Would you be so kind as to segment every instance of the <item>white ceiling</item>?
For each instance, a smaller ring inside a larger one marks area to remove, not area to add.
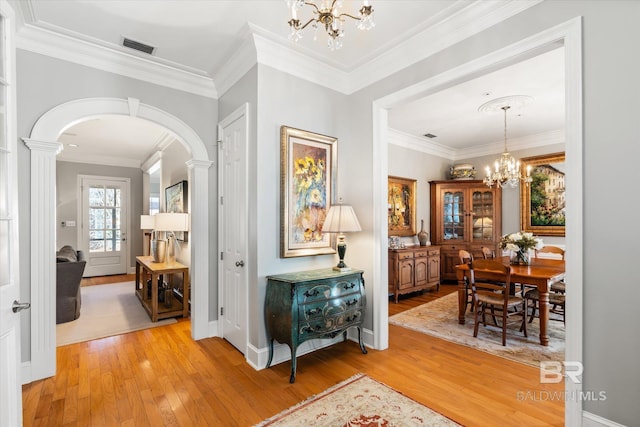
[[[289,13],[285,0],[195,0],[19,0],[18,48],[38,51],[32,40],[39,37],[52,45],[57,40],[81,42],[82,50],[89,46],[98,55],[115,54],[176,72],[219,87],[226,63],[235,60],[234,54],[241,49],[250,34],[259,35],[284,50],[293,51],[315,64],[319,63],[346,75],[379,68],[379,58],[421,40],[420,36],[473,13],[494,13],[514,3],[507,0],[458,1],[444,0],[372,0],[377,27],[369,31],[357,31],[354,22],[345,22],[344,48],[331,52],[326,46],[326,35],[319,29],[316,41],[311,28],[297,45],[287,38]],[[478,112],[478,106],[491,99],[511,95],[530,95],[535,101],[520,112],[509,111],[509,140],[561,131],[564,126],[564,102],[562,49],[558,49],[391,110],[389,116],[389,126],[408,138],[458,151],[480,146],[502,146],[503,117]],[[167,134],[155,125],[126,117],[106,117],[74,125],[60,137],[66,148],[58,159],[78,160],[111,159],[118,164],[138,165],[166,139]],[[155,53],[151,56],[120,46],[124,36],[156,47]],[[344,11],[356,14],[363,1],[344,0]],[[422,137],[426,132],[438,135],[433,140]],[[298,14],[301,20],[311,15],[304,10]],[[45,53],[56,56],[54,46]],[[528,2],[522,9],[536,3]],[[65,48],[59,48],[63,57]]]

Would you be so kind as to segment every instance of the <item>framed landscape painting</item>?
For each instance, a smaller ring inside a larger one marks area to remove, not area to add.
[[[283,125],[280,132],[281,142],[281,257],[285,258],[335,253],[335,235],[331,233],[322,233],[322,226],[333,199],[337,166],[337,142],[336,138],[288,127]]]
[[[521,159],[521,170],[527,171],[530,166],[530,174],[532,181],[528,185],[520,184],[520,190],[521,207],[520,212],[521,226],[522,230],[538,235],[565,236],[566,207],[565,194],[565,152],[545,155],[525,158]]]
[[[388,178],[388,236],[412,236],[416,235],[416,180],[390,176]]]

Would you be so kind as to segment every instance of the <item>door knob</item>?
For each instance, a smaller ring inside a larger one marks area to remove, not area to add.
[[[244,261],[240,260],[242,261],[238,261],[234,264],[238,267],[240,267],[244,266]]]
[[[30,308],[30,303],[21,303],[16,300],[15,299],[12,306],[12,310],[15,314],[16,313],[24,309],[26,309]]]

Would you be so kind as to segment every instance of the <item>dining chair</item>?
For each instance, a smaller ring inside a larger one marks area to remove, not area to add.
[[[470,306],[470,311],[474,312],[473,311],[473,303],[471,287],[465,276],[465,290],[466,296],[465,311],[466,313],[467,306]],[[463,250],[459,250],[459,256],[460,264],[468,264],[473,261],[473,255],[469,251]]]
[[[506,347],[506,334],[509,318],[514,316],[521,317],[519,330],[523,331],[525,337],[527,337],[526,323],[527,315],[523,298],[519,296],[510,294],[509,289],[511,281],[511,266],[502,264],[499,260],[483,259],[472,261],[469,265],[469,273],[472,290],[475,311],[474,328],[474,337],[477,337],[480,321],[486,326],[486,314],[488,313],[495,318],[501,316],[502,341],[502,345]],[[497,283],[489,280],[497,274],[505,278],[504,282]]]
[[[481,249],[484,259],[493,259],[497,256],[495,256],[495,252],[493,249],[483,246],[482,245]]]
[[[539,302],[540,294],[536,287],[525,292],[524,297],[526,310],[531,309],[531,312],[529,316],[529,323],[531,323],[536,316],[537,312],[539,317]],[[563,323],[565,323],[565,294],[558,292],[549,292],[549,303],[550,307],[549,312],[561,315]]]
[[[545,253],[550,254],[560,255],[563,261],[565,258],[565,250],[559,247],[551,245],[546,245],[539,249],[535,250],[535,257],[538,258],[539,254],[543,254]],[[564,281],[562,281],[552,285],[550,290],[553,292],[565,293],[566,287]]]

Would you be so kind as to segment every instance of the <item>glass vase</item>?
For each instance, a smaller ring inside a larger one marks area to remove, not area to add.
[[[530,257],[529,250],[523,249],[522,250],[514,251],[511,252],[510,263],[513,265],[529,265],[530,263]]]

